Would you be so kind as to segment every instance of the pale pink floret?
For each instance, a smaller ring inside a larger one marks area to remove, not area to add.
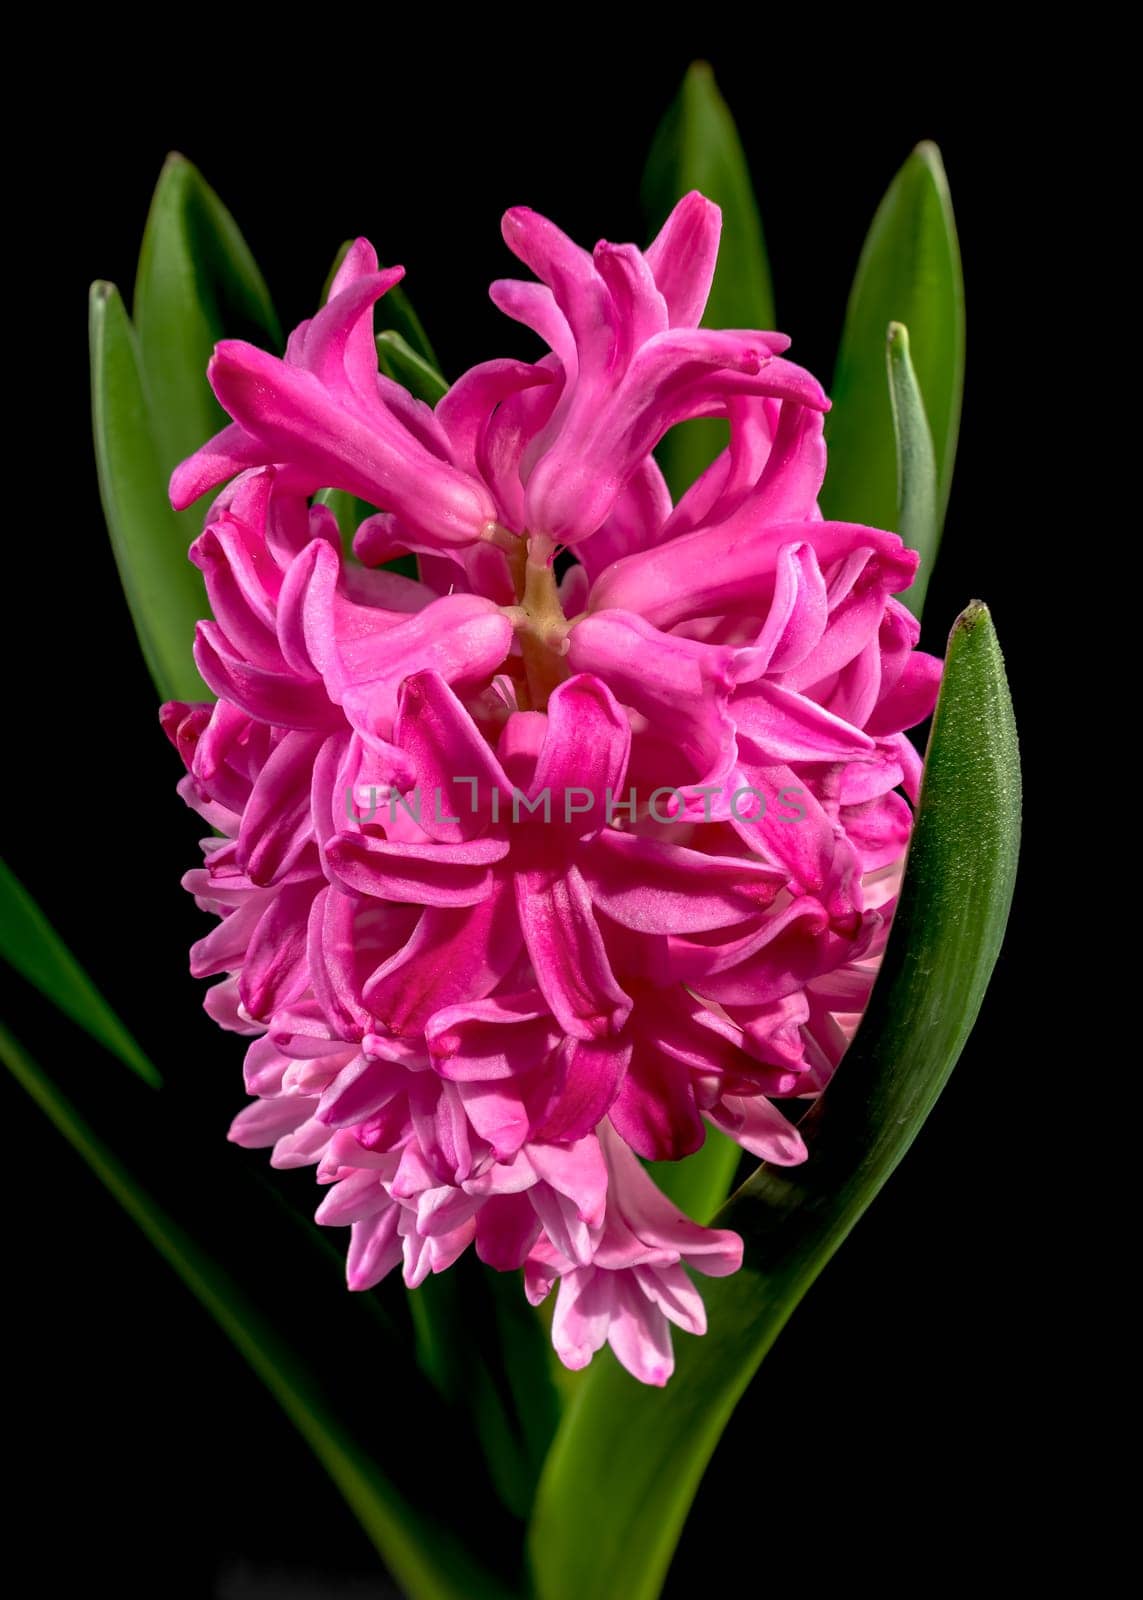
[[[742,1260],[742,1240],[732,1231],[702,1228],[682,1215],[656,1187],[632,1155],[605,1125],[600,1132],[609,1168],[608,1207],[601,1234],[589,1265],[581,1265],[562,1255],[550,1240],[542,1240],[527,1261],[526,1280],[528,1296],[534,1305],[544,1300],[557,1278],[559,1290],[553,1322],[553,1343],[563,1363],[573,1370],[585,1367],[606,1341],[626,1369],[643,1383],[665,1385],[674,1368],[670,1323],[698,1336],[706,1332],[706,1315],[701,1296],[684,1270],[684,1265],[707,1276],[725,1276],[738,1270]]]

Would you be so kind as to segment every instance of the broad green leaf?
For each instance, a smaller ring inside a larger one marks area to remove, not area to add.
[[[902,323],[889,324],[886,353],[897,462],[897,519],[895,527],[907,546],[922,555],[914,584],[900,597],[920,619],[940,540],[941,520],[938,511],[938,493],[935,456],[923,402],[911,360],[908,329]]]
[[[885,959],[864,1021],[835,1078],[803,1124],[810,1157],[800,1168],[761,1167],[715,1219],[745,1238],[745,1266],[731,1278],[702,1281],[711,1330],[702,1338],[677,1337],[678,1367],[665,1391],[643,1389],[608,1356],[598,1358],[565,1418],[546,1466],[528,1542],[539,1600],[576,1600],[585,1595],[622,1595],[625,1600],[651,1600],[658,1595],[698,1483],[734,1406],[793,1309],[904,1156],[940,1093],[973,1026],[1002,942],[1014,883],[1020,822],[1020,779],[1014,723],[999,649],[987,608],[974,602],[953,627],[904,885]]]
[[[483,1272],[485,1296],[490,1311],[484,1325],[488,1330],[488,1365],[502,1410],[517,1434],[516,1453],[525,1476],[530,1511],[539,1477],[559,1421],[559,1395],[552,1379],[550,1329],[526,1299],[521,1273],[501,1273],[485,1268]]]
[[[448,1528],[449,1499],[431,1473],[415,1485],[434,1508],[414,1504],[362,1445],[350,1424],[330,1410],[321,1374],[307,1365],[285,1342],[282,1329],[290,1325],[285,1314],[267,1317],[239,1284],[140,1183],[15,1040],[0,1027],[0,1053],[11,1072],[207,1310],[284,1409],[353,1510],[406,1594],[420,1600],[509,1600],[515,1589],[479,1565]],[[408,1376],[392,1369],[392,1353],[379,1346],[375,1351],[377,1387],[398,1381],[408,1393]],[[377,1452],[403,1461],[411,1446],[380,1427],[373,1442]],[[446,1421],[427,1408],[418,1417],[418,1427],[444,1430]],[[331,1326],[326,1332],[339,1361],[346,1358]]]
[[[167,476],[151,426],[151,413],[140,368],[135,336],[117,289],[107,282],[94,283],[90,299],[90,335],[93,431],[101,497],[119,573],[147,665],[161,698],[195,701],[210,697],[193,664],[192,649],[196,621],[209,613],[200,573],[188,562],[186,533],[167,498]]]
[[[702,1223],[708,1222],[730,1191],[741,1157],[741,1149],[716,1128],[708,1126],[704,1143],[696,1153],[682,1160],[648,1163],[648,1170],[659,1188],[688,1216]]]
[[[897,528],[897,466],[892,414],[885,379],[885,336],[890,322],[903,323],[909,331],[912,360],[934,447],[938,479],[938,518],[943,521],[952,477],[963,390],[965,329],[964,294],[959,248],[946,177],[937,146],[926,142],[917,147],[895,177],[872,222],[853,281],[831,394],[834,406],[825,422],[830,461],[820,503],[826,516],[892,529]]]
[[[719,92],[710,65],[698,61],[689,68],[680,91],[656,133],[643,177],[642,198],[650,228],[656,232],[677,201],[695,188],[722,208],[722,231],[718,265],[703,323],[712,328],[774,329],[775,317],[771,281],[760,216],[745,156],[731,112]],[[702,419],[675,427],[656,452],[676,499],[702,472],[726,444],[726,423]]]
[[[194,166],[175,152],[167,158],[154,193],[138,264],[133,311],[161,466],[165,475],[228,422],[209,386],[205,372],[215,344],[222,338],[241,338],[277,352],[283,347],[281,330],[263,278],[233,218]],[[187,516],[192,538],[202,518],[192,507]]]
[[[26,889],[0,859],[0,956],[58,1007],[153,1087],[160,1087],[162,1080],[159,1072],[83,970]]]
[[[388,377],[401,384],[419,399],[433,407],[448,390],[448,385],[432,363],[419,354],[399,333],[391,329],[378,334],[377,341],[380,368]]]

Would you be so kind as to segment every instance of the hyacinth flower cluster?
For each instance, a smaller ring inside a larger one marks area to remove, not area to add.
[[[719,209],[695,192],[678,204],[648,250],[602,242],[590,253],[525,208],[507,213],[503,237],[533,278],[494,283],[494,303],[543,341],[539,360],[491,360],[464,374],[432,410],[378,370],[373,306],[401,278],[361,239],[348,251],[321,312],[293,332],[283,360],[236,340],[218,344],[208,377],[231,422],[173,474],[176,507],[219,489],[191,555],[205,576],[212,616],[199,627],[195,661],[216,702],[164,706],[163,723],[188,768],[180,792],[212,828],[187,886],[218,923],[191,953],[215,1021],[250,1038],[244,1077],[251,1100],[230,1134],[285,1167],[312,1165],[323,1191],[318,1222],[349,1228],[348,1286],[365,1291],[400,1267],[410,1289],[472,1249],[492,1269],[522,1272],[533,1303],[556,1291],[552,1341],[567,1367],[584,1367],[605,1342],[639,1380],[662,1385],[672,1372],[671,1325],[702,1334],[704,1303],[689,1273],[728,1275],[742,1260],[738,1235],[681,1216],[643,1166],[693,1155],[713,1127],[767,1163],[803,1161],[797,1118],[837,1068],[866,1003],[891,921],[921,770],[907,732],[931,712],[941,674],[901,601],[918,563],[896,534],[821,517],[826,396],[776,333],[700,328],[720,240]],[[726,419],[729,445],[675,504],[652,453],[668,430],[699,416]],[[349,554],[320,491],[339,489],[380,509],[360,522]],[[414,554],[416,580],[389,564]]]

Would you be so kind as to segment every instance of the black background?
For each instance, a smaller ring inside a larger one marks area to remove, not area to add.
[[[760,195],[782,327],[797,359],[828,380],[860,241],[886,184],[919,137],[941,143],[960,225],[968,298],[969,359],[964,421],[945,546],[928,598],[926,644],[937,650],[958,609],[975,594],[992,604],[1023,726],[1036,723],[1034,539],[1058,512],[1052,456],[1059,418],[1029,364],[1045,348],[1036,292],[1049,199],[1013,181],[1047,116],[1000,86],[1020,65],[981,49],[968,77],[912,39],[860,59],[838,45],[824,74],[816,40],[781,49],[747,30],[733,47],[708,38],[574,61],[554,43],[529,62],[506,66],[494,36],[428,70],[432,27],[399,52],[337,24],[337,39],[302,41],[280,70],[259,47],[128,73],[105,38],[91,43],[101,72],[53,100],[48,118],[65,118],[66,160],[29,152],[8,195],[30,249],[10,337],[33,336],[17,369],[26,411],[8,516],[8,703],[5,853],[167,1075],[177,1117],[201,1137],[203,1216],[217,1206],[214,1173],[263,1158],[224,1144],[226,1122],[241,1102],[240,1045],[207,1024],[186,971],[186,947],[205,925],[177,881],[196,856],[197,826],[172,792],[181,768],[162,737],[103,529],[90,455],[84,349],[87,282],[105,276],[128,290],[151,188],[168,147],[190,155],[234,212],[266,274],[286,327],[311,312],[339,241],[359,231],[408,269],[408,287],[450,376],[474,360],[529,348],[486,300],[486,282],[513,269],[497,229],[502,209],[523,202],[549,213],[578,240],[643,238],[637,185],[648,140],[691,55],[708,54],[738,120]],[[1043,938],[1023,895],[980,1023],[951,1085],[902,1169],[795,1316],[727,1431],[685,1534],[668,1593],[881,1580],[893,1589],[916,1569],[972,1580],[984,1568],[1021,1568],[1059,1397],[1040,1365],[1047,1297],[1035,1245],[1045,1226],[1039,1136],[1030,1132],[1023,1019],[1033,941]],[[21,1526],[43,1575],[110,1577],[121,1595],[383,1595],[372,1548],[296,1435],[203,1312],[23,1096],[6,1084],[9,1451],[22,1491]],[[163,1151],[146,1147],[147,1107],[110,1062],[13,980],[10,1009],[21,1037],[89,1107],[110,1116],[125,1154],[161,1168]],[[440,1445],[441,1489],[462,1506],[471,1462],[454,1459]],[[412,1426],[397,1383],[391,1400],[394,1433]],[[305,1174],[280,1180],[304,1204]]]

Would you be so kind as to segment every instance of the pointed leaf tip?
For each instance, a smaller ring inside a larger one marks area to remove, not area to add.
[[[234,219],[191,161],[175,150],[167,155],[158,179],[146,225],[135,285],[134,316],[160,459],[168,474],[227,421],[206,381],[206,368],[215,343],[223,337],[238,337],[277,351],[282,346],[282,333],[262,275]]]
[[[936,466],[938,534],[948,500],[958,432],[964,372],[964,290],[958,242],[948,184],[938,147],[925,140],[913,150],[886,192],[866,237],[851,292],[832,388],[833,407],[826,426],[830,463],[821,499],[825,515],[897,529],[897,459],[891,406],[884,379],[884,337],[889,322],[907,325],[917,386],[930,429]]]
[[[949,639],[959,633],[972,631],[982,623],[991,623],[991,613],[986,603],[978,599],[973,599],[958,616],[954,622]]]
[[[900,597],[919,619],[939,548],[941,528],[936,462],[932,438],[911,357],[908,328],[902,323],[890,322],[886,344],[887,373],[896,455],[896,528],[907,546],[922,557],[913,584]]]

